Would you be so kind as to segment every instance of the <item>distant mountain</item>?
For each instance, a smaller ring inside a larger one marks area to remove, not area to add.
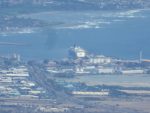
[[[121,9],[119,10],[130,9],[137,9],[150,8],[150,0],[1,0],[0,3],[0,7],[4,7],[2,8],[9,7],[19,5],[27,6],[44,7],[44,8],[47,7],[48,9],[61,10],[101,10],[116,10]]]

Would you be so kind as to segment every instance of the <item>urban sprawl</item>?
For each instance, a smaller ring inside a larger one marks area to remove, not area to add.
[[[20,55],[14,54],[13,56],[5,57],[0,57],[0,108],[4,108],[1,106],[8,106],[6,107],[14,106],[18,107],[18,105],[22,107],[36,108],[33,112],[63,112],[81,110],[89,111],[89,113],[93,113],[88,108],[86,103],[82,104],[82,100],[80,98],[88,97],[93,98],[115,96],[127,96],[135,94],[142,94],[139,92],[136,93],[136,88],[130,89],[132,88],[127,88],[114,86],[100,85],[94,86],[90,86],[84,83],[76,82],[66,82],[58,79],[61,78],[73,78],[77,76],[89,76],[92,78],[93,75],[99,76],[108,75],[130,76],[131,75],[145,75],[150,73],[150,60],[144,59],[143,60],[141,51],[139,56],[140,56],[138,60],[123,60],[110,57],[107,57],[103,55],[94,55],[89,53],[81,47],[77,46],[72,46],[68,51],[68,58],[60,60],[49,60],[35,61],[33,60],[26,62],[20,59]],[[150,95],[149,88],[145,93],[141,93],[145,95]],[[77,103],[76,101],[75,98],[79,99]],[[145,88],[140,90],[145,91]],[[97,109],[96,106],[92,109]]]

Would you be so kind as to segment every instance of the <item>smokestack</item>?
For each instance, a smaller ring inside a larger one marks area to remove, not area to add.
[[[144,52],[140,51],[140,59],[139,60],[141,64],[143,57],[143,53]]]

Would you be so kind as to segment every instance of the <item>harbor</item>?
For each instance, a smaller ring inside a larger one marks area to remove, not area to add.
[[[0,0],[0,83],[0,113],[150,113],[150,57],[149,46],[150,42],[149,38],[150,32],[150,4],[149,0],[64,0]]]
[[[150,60],[146,59],[144,59],[142,54],[140,51],[139,58],[139,59],[130,60],[126,59],[125,60],[120,58],[109,57],[104,55],[95,55],[89,52],[78,46],[75,45],[68,50],[68,57],[58,61],[48,60],[47,61],[45,67],[49,73],[54,74],[61,77],[61,75],[72,75],[76,76],[81,75],[144,75],[149,74],[150,70]]]

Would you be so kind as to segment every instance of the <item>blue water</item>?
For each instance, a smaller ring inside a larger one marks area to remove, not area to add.
[[[142,11],[132,15],[126,15],[122,17],[114,16],[112,11],[111,15],[107,15],[107,12],[103,12],[87,13],[83,12],[83,14],[79,13],[74,15],[72,12],[68,12],[68,14],[65,18],[66,13],[58,13],[52,12],[53,16],[49,14],[45,14],[42,16],[44,14],[33,15],[30,15],[30,17],[41,19],[45,21],[57,22],[61,22],[65,23],[59,26],[43,28],[39,31],[33,33],[27,34],[7,34],[7,36],[0,35],[0,40],[3,42],[11,42],[24,43],[28,44],[24,46],[4,45],[0,45],[0,55],[8,55],[13,53],[17,53],[21,54],[22,58],[27,60],[32,59],[46,59],[44,58],[57,59],[67,57],[67,51],[70,46],[76,44],[84,48],[91,53],[98,54],[103,54],[109,56],[120,58],[130,59],[134,59],[138,58],[139,52],[142,51],[145,58],[150,58],[150,54],[149,50],[150,46],[150,11]],[[74,29],[70,28],[64,28],[67,27],[83,24],[85,20],[85,22],[93,22],[91,21],[97,22],[102,21],[107,21],[99,25],[98,23],[92,25],[87,28],[78,28]]]

